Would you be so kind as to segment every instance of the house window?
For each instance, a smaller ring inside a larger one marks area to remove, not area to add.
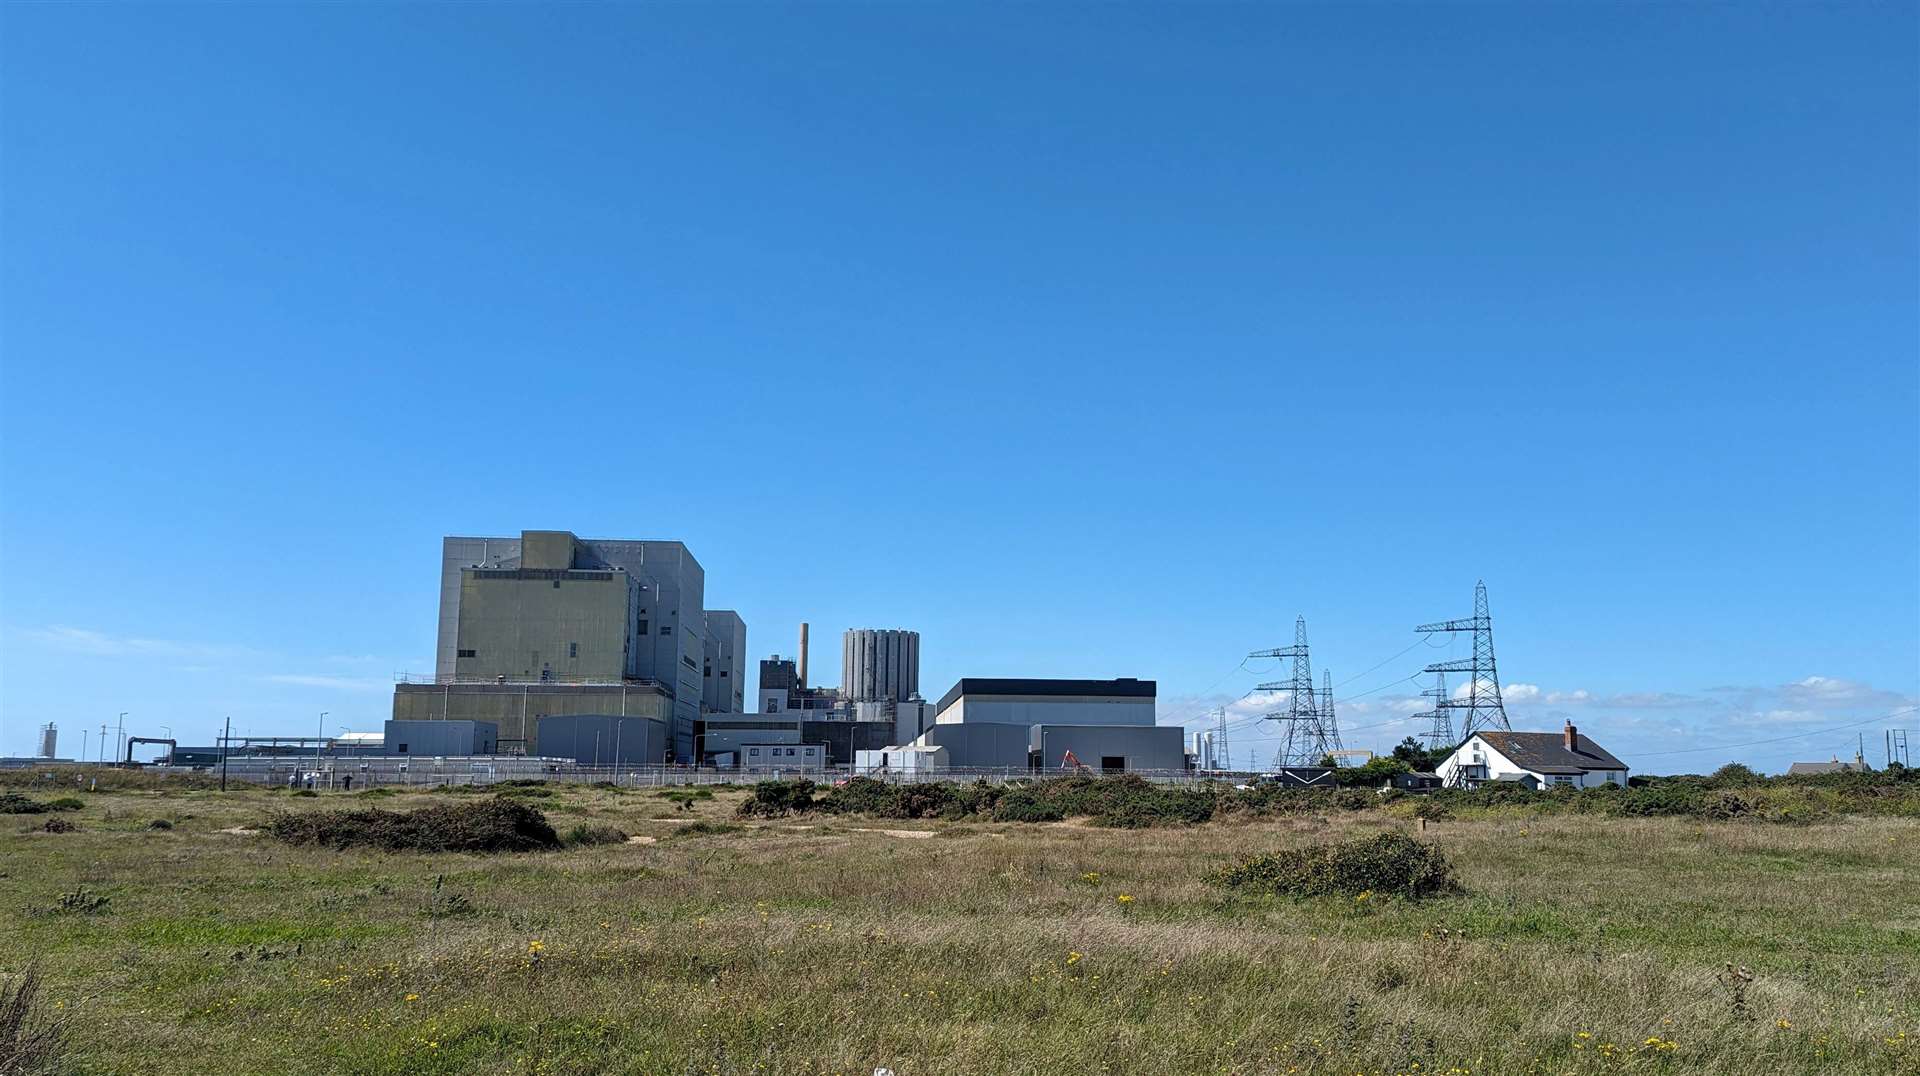
[[[406,743],[401,743],[397,745],[396,754],[404,754],[408,753],[409,745]]]
[[[659,630],[659,634],[662,636],[670,636],[672,633],[672,625],[662,625]]]
[[[649,621],[643,618],[638,621],[637,633],[641,635],[649,634],[650,630]]]
[[[1558,774],[1551,777],[1552,783],[1557,786],[1573,785],[1574,781],[1573,777],[1569,775],[1560,775]]]
[[[578,654],[577,642],[570,642],[568,645],[570,658],[577,658]]]
[[[472,658],[477,656],[475,650],[471,649],[461,649],[457,651],[457,657],[462,658]]]
[[[559,589],[561,585],[560,580],[555,579],[557,580],[553,580],[552,585],[553,589]]]
[[[757,757],[760,755],[760,748],[755,747],[749,749],[750,756]]]

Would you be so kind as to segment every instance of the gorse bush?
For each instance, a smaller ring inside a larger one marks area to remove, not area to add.
[[[1587,789],[1534,790],[1506,782],[1420,794],[1366,787],[1305,788],[1266,783],[1243,791],[1223,784],[1175,785],[1153,783],[1136,776],[1062,776],[998,784],[931,782],[897,784],[859,776],[837,787],[821,787],[806,779],[760,782],[738,813],[748,817],[777,817],[815,811],[900,819],[986,819],[1011,822],[1052,822],[1083,817],[1097,825],[1132,828],[1197,824],[1228,815],[1259,817],[1332,814],[1389,807],[1396,817],[1446,819],[1466,810],[1511,808],[1539,812],[1799,823],[1842,814],[1876,814],[1920,817],[1920,781],[1915,771],[1742,779],[1743,767],[1726,767],[1713,777],[1639,778],[1630,789],[1609,784]]]
[[[781,817],[789,814],[804,813],[815,807],[814,793],[815,785],[810,779],[801,779],[760,781],[754,785],[750,797],[737,808],[737,813],[744,817]]]
[[[38,814],[59,811],[74,811],[82,809],[86,806],[85,802],[77,797],[65,796],[42,802],[16,792],[0,792],[0,814]]]
[[[1301,897],[1391,894],[1416,899],[1458,890],[1450,864],[1441,849],[1399,833],[1387,833],[1368,838],[1248,856],[1236,863],[1210,872],[1207,882],[1236,890]]]
[[[540,810],[504,797],[489,800],[430,807],[408,812],[394,812],[375,809],[278,814],[263,825],[266,832],[287,843],[320,845],[334,848],[373,847],[391,851],[446,852],[504,852],[542,850],[560,847],[560,839]]]

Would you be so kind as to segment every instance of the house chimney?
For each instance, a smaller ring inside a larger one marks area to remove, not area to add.
[[[1577,728],[1569,720],[1565,725],[1563,733],[1563,742],[1566,750],[1570,752],[1578,751],[1578,739]]]
[[[807,684],[808,678],[808,644],[809,626],[807,622],[801,622],[799,629],[799,646],[797,670],[797,678],[800,686],[804,688]]]

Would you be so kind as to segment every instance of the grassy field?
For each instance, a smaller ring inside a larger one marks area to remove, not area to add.
[[[870,1073],[882,1066],[899,1073],[1920,1073],[1920,820],[1881,817],[1792,825],[1530,814],[1521,808],[1463,812],[1423,833],[1450,855],[1465,893],[1418,902],[1375,896],[1298,901],[1225,894],[1202,877],[1239,854],[1412,826],[1379,810],[1145,830],[1054,824],[903,822],[832,816],[738,822],[738,792],[719,791],[686,810],[655,792],[567,787],[529,798],[563,834],[580,821],[618,826],[636,841],[512,855],[397,854],[291,847],[249,830],[272,813],[354,805],[401,809],[449,802],[449,794],[293,796],[283,791],[122,791],[82,795],[73,832],[44,833],[47,815],[0,815],[0,912],[9,922],[0,971],[42,965],[46,1011],[70,1021],[63,1071],[82,1073]]]

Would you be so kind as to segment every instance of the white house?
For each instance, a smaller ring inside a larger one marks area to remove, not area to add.
[[[1593,787],[1609,783],[1625,787],[1628,774],[1626,765],[1568,723],[1561,734],[1528,732],[1478,731],[1434,769],[1447,787],[1474,787],[1487,782],[1513,782],[1532,788]]]

